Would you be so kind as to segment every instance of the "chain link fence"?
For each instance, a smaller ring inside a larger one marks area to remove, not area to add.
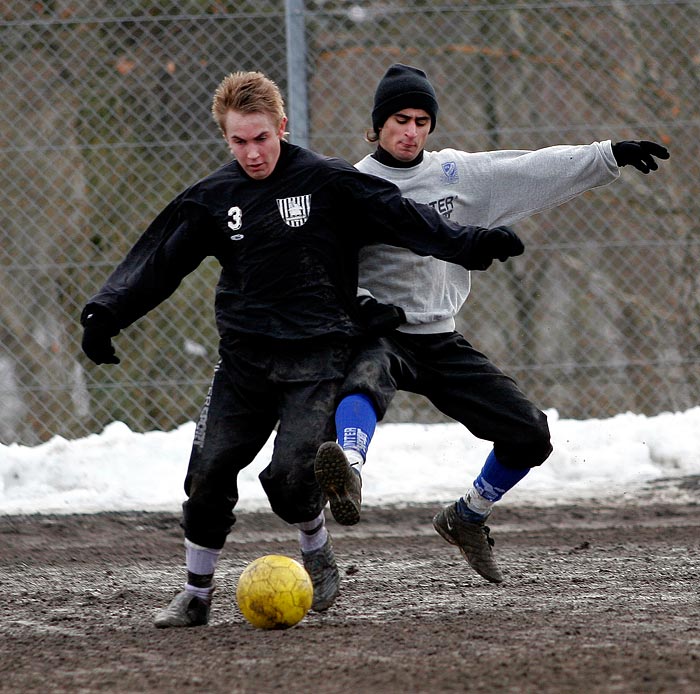
[[[290,94],[291,140],[355,162],[372,149],[364,140],[377,81],[392,62],[406,62],[426,70],[441,101],[438,126],[428,142],[431,149],[533,149],[552,144],[648,138],[668,145],[673,157],[649,177],[625,168],[619,181],[516,225],[527,246],[524,257],[473,276],[473,292],[459,319],[459,330],[515,379],[537,404],[571,418],[604,417],[626,411],[650,414],[697,405],[700,356],[700,294],[698,290],[700,167],[700,2],[449,2],[239,1],[60,0],[40,3],[0,2],[0,185],[3,196],[0,263],[0,441],[35,444],[55,435],[71,438],[99,431],[112,420],[125,421],[133,430],[169,429],[197,417],[217,356],[212,306],[218,267],[207,262],[187,278],[170,300],[116,338],[119,367],[95,367],[80,354],[79,311],[161,208],[183,188],[226,161],[229,155],[209,114],[212,92],[224,75],[236,69],[262,70]],[[385,421],[440,421],[440,415],[421,397],[400,393]]]

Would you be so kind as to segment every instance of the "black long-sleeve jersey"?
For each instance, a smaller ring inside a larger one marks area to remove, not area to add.
[[[361,332],[354,319],[359,246],[375,242],[407,247],[420,255],[430,255],[468,267],[480,229],[452,224],[432,208],[403,198],[394,183],[358,171],[346,161],[322,156],[284,141],[276,168],[265,180],[252,180],[234,160],[180,193],[154,220],[83,311],[82,319],[97,309],[107,310],[117,330],[125,328],[170,296],[184,278],[208,256],[216,256],[222,268],[216,291],[216,319],[220,337],[247,335],[292,340],[337,334],[351,336]]]

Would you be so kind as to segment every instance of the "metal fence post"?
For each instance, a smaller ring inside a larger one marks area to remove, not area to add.
[[[305,23],[305,15],[304,0],[285,0],[286,35],[287,53],[287,90],[288,112],[290,123],[290,139],[293,143],[303,147],[308,147],[308,110]]]

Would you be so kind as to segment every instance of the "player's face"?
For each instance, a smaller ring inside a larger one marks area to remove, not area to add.
[[[280,155],[280,144],[283,137],[287,119],[284,117],[279,127],[275,124],[275,120],[271,114],[261,112],[245,113],[230,110],[226,114],[224,121],[225,138],[231,153],[248,176],[256,180],[262,180],[266,178],[273,172]]]
[[[396,159],[403,162],[409,162],[416,158],[424,148],[431,127],[431,119],[428,113],[422,109],[407,108],[395,113],[388,118],[379,132],[379,145]]]

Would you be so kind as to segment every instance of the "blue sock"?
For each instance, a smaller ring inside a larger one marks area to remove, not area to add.
[[[368,448],[376,428],[377,418],[371,399],[363,394],[353,394],[346,397],[341,401],[336,410],[335,419],[338,441],[343,449],[353,449],[359,452],[364,460],[367,454]]]
[[[457,515],[468,521],[483,521],[490,513],[493,503],[501,499],[503,495],[523,478],[529,472],[529,468],[521,469],[507,468],[500,463],[492,450],[485,462],[480,473],[473,483],[473,488],[458,500],[456,508]]]
[[[486,460],[480,473],[474,481],[474,487],[481,496],[492,502],[500,500],[504,494],[514,486],[528,474],[530,468],[524,468],[516,469],[503,466],[497,459],[493,449]]]

